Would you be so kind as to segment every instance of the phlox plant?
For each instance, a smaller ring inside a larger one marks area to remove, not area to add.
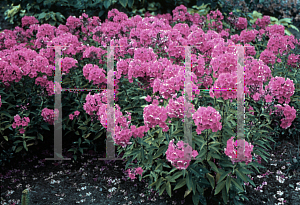
[[[271,148],[269,142],[274,140],[266,134],[274,129],[270,126],[273,120],[281,120],[281,129],[288,129],[296,117],[296,111],[299,107],[299,102],[294,101],[293,96],[299,94],[299,90],[295,89],[298,80],[299,56],[291,52],[300,43],[292,36],[284,36],[284,26],[274,25],[268,27],[268,18],[256,25],[259,31],[247,24],[243,18],[233,25],[238,32],[232,35],[230,29],[223,29],[223,15],[218,11],[209,13],[206,20],[197,14],[190,15],[182,4],[173,11],[173,17],[169,14],[142,18],[138,15],[129,19],[127,15],[114,9],[108,13],[108,19],[102,24],[97,17],[90,18],[84,13],[79,19],[71,16],[67,19],[67,23],[56,28],[48,24],[40,25],[34,17],[23,17],[22,28],[18,27],[13,31],[5,31],[0,34],[0,69],[1,119],[1,134],[7,129],[14,130],[15,134],[9,134],[9,140],[22,139],[14,141],[17,152],[26,147],[29,140],[43,139],[42,130],[48,130],[55,120],[54,111],[54,49],[46,46],[65,45],[69,47],[62,48],[62,88],[86,88],[93,81],[91,88],[106,89],[107,46],[122,45],[114,49],[114,57],[116,61],[115,82],[115,134],[113,138],[119,153],[123,152],[128,176],[134,180],[137,173],[140,179],[145,178],[162,194],[165,190],[171,198],[172,191],[187,186],[186,196],[192,192],[194,204],[206,204],[214,194],[213,199],[227,203],[230,199],[236,203],[239,198],[245,199],[243,183],[248,182],[255,185],[248,175],[264,167],[252,159],[253,153],[266,161],[269,154],[262,149]],[[78,147],[69,150],[83,153],[83,143],[93,146],[95,142],[107,128],[107,90],[93,94],[86,91],[62,93],[63,121],[63,130],[74,131],[75,122],[81,132],[76,131]],[[236,88],[236,74],[237,66],[235,45],[245,45],[245,100],[246,113],[245,122],[245,153],[246,161],[237,161],[237,148],[243,141],[235,141],[236,115],[236,90],[218,90],[218,88]],[[185,50],[182,45],[199,46],[192,48],[191,85],[193,89],[192,100],[190,104],[192,121],[192,145],[184,143],[184,126]],[[18,110],[14,106],[26,104],[28,109]],[[97,134],[94,139],[87,139],[91,132]],[[189,157],[183,159],[185,151],[189,153]],[[199,89],[209,89],[208,93]],[[27,135],[36,133],[36,137]],[[288,104],[293,103],[294,107]]]

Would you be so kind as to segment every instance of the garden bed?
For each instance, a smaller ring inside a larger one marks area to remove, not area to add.
[[[97,161],[96,158],[101,157],[105,157],[105,153],[94,153],[92,150],[89,155],[84,154],[78,162],[70,161],[46,161],[43,159],[53,157],[53,148],[47,151],[40,150],[36,147],[37,150],[31,149],[25,160],[20,163],[19,161],[11,163],[3,170],[4,176],[0,175],[1,185],[1,204],[21,204],[20,201],[23,190],[27,188],[30,190],[30,200],[32,204],[109,204],[113,205],[118,204],[174,204],[172,201],[178,202],[175,204],[192,204],[191,194],[184,199],[183,195],[185,190],[181,189],[174,193],[171,198],[165,193],[161,196],[154,192],[147,196],[148,191],[146,182],[140,182],[136,179],[132,181],[128,178],[124,172],[125,165],[123,161]],[[278,172],[285,172],[289,165],[288,161],[290,155],[295,156],[299,155],[297,142],[291,138],[287,141],[279,141],[274,150],[270,152],[271,157],[269,162],[261,161],[265,169],[261,169],[261,173],[257,175],[252,175],[254,182],[258,187],[265,183],[261,190],[256,190],[251,186],[246,186],[246,191],[245,196],[251,201],[242,204],[278,204],[282,198],[285,204],[300,204],[299,194],[300,184],[300,170],[291,170],[288,174]],[[268,169],[272,173],[260,178],[260,175],[266,174]],[[66,149],[64,149],[63,156],[70,157],[71,155],[66,155]],[[274,143],[270,142],[272,148],[274,148]],[[41,153],[38,157],[35,153]]]

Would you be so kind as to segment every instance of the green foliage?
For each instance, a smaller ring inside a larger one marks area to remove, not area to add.
[[[33,16],[37,18],[41,24],[47,23],[53,26],[57,26],[66,23],[66,19],[70,16],[76,15],[77,17],[83,13],[85,13],[92,17],[92,16],[96,16],[100,17],[103,22],[107,16],[109,9],[116,8],[120,11],[130,14],[130,10],[135,8],[144,7],[145,2],[130,0],[62,0],[40,0],[36,1],[28,0],[7,0],[7,4],[12,7],[5,12],[5,19],[15,26],[21,27],[21,18],[25,16]]]
[[[186,196],[193,192],[194,205],[199,203],[199,197],[204,196],[205,189],[211,188],[216,198],[220,199],[220,202],[226,203],[228,199],[227,193],[234,197],[238,195],[241,198],[246,198],[242,195],[244,188],[240,185],[244,182],[249,182],[254,186],[253,181],[246,175],[254,172],[251,169],[259,171],[257,167],[265,168],[254,161],[246,165],[243,163],[232,164],[228,156],[225,155],[223,151],[229,138],[235,134],[232,131],[236,125],[234,119],[236,103],[232,102],[231,105],[228,101],[209,99],[207,94],[203,96],[203,101],[207,103],[213,103],[213,107],[222,114],[222,131],[214,133],[209,130],[199,136],[195,130],[192,134],[192,146],[193,150],[197,150],[199,154],[186,170],[178,170],[171,165],[166,159],[165,153],[168,148],[169,141],[175,139],[176,144],[179,140],[183,140],[183,122],[180,120],[176,122],[174,118],[167,133],[157,126],[153,129],[148,131],[143,138],[131,139],[132,144],[124,148],[118,146],[118,152],[126,151],[123,157],[127,162],[125,168],[134,167],[142,167],[144,171],[143,176],[139,176],[139,179],[145,178],[149,178],[150,182],[150,187],[154,187],[159,190],[160,196],[165,190],[171,198],[173,191],[184,186],[187,186]],[[265,115],[264,122],[260,125],[260,119],[247,113],[248,118],[246,120],[247,124],[252,121],[259,126],[254,126],[251,131],[246,125],[245,129],[248,134],[245,138],[246,141],[254,145],[253,152],[259,155],[266,161],[269,155],[263,149],[271,148],[268,141],[274,141],[270,138],[265,136],[264,132],[272,128],[269,126],[270,122],[269,117],[263,109],[261,110],[255,109],[259,116]],[[136,158],[139,164],[131,163]],[[200,201],[209,201],[207,197],[205,200],[201,199]],[[215,163],[216,159],[218,162],[218,168]],[[194,124],[192,129],[197,130]],[[255,102],[250,102],[253,107]],[[238,177],[236,179],[230,176]],[[261,106],[255,105],[259,108]]]
[[[15,146],[12,147],[11,144],[7,143],[4,142],[6,141],[2,141],[1,144],[2,149],[0,150],[2,150],[0,156],[0,167],[5,165],[6,164],[10,163],[12,158],[14,158],[14,152]],[[6,146],[2,146],[4,145],[6,145],[4,144],[10,144]],[[5,136],[3,137],[8,137],[6,136]],[[8,141],[8,140],[9,139],[5,140]]]

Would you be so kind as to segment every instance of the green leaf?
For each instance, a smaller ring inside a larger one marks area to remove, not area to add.
[[[233,178],[231,178],[232,181],[235,185],[237,187],[243,192],[244,192],[244,190],[240,184],[236,182],[237,181]]]
[[[111,0],[105,0],[104,2],[104,6],[107,10],[109,8],[111,4]]]
[[[285,34],[291,36],[293,34],[287,29],[283,30],[285,31]]]
[[[231,177],[230,176],[232,175],[228,176],[227,175],[226,182],[226,188],[227,194],[230,188],[231,182]]]
[[[254,172],[253,171],[242,168],[239,168],[239,171],[245,174],[253,174]]]
[[[223,189],[225,185],[225,181],[220,182],[222,183],[217,184],[217,185],[214,195],[216,195]]]
[[[186,184],[186,180],[184,179],[180,179],[173,190],[174,190],[178,189],[182,187]]]
[[[192,179],[191,174],[188,174],[187,172],[186,183],[189,190],[192,190]]]
[[[162,154],[163,153],[164,153],[168,146],[166,145],[164,145],[160,147],[153,158],[153,160],[161,156]]]
[[[159,195],[160,197],[166,188],[166,184],[163,184],[159,191]]]
[[[134,4],[134,0],[128,0],[128,7],[131,8],[132,8],[133,4]]]
[[[7,136],[3,136],[6,141],[8,141],[8,137]]]
[[[212,168],[212,170],[218,173],[219,171],[217,167],[214,162],[208,161],[209,164]]]
[[[26,150],[27,151],[28,151],[27,144],[26,146],[26,141],[23,141],[23,145]]]
[[[38,137],[38,139],[41,139],[39,140],[43,141],[43,136],[39,133],[37,133]]]
[[[129,0],[119,0],[120,4],[125,8],[126,8],[128,1]]]
[[[157,182],[156,178],[157,177],[153,176],[153,172],[150,172],[150,174],[151,174],[153,178],[155,178],[154,182],[155,181],[154,183],[153,181],[153,183],[149,185],[149,187],[153,187]]]
[[[33,140],[37,138],[34,136],[25,136],[25,139],[29,139],[33,139]],[[29,140],[27,140],[27,141],[28,141]]]
[[[154,171],[160,173],[162,170],[162,163],[159,163],[155,169]]]
[[[15,153],[16,153],[20,152],[23,148],[24,147],[20,146],[16,149]]]
[[[203,149],[198,153],[197,160],[198,162],[199,160],[198,159],[201,159],[201,157],[205,156],[205,155],[207,151],[205,147],[204,149]]]
[[[231,171],[227,171],[223,173],[220,177],[217,183],[217,184],[223,180]]]
[[[101,128],[102,127],[98,124],[94,124],[92,128],[94,129],[92,130],[99,131]]]
[[[198,195],[195,195],[193,194],[192,198],[194,205],[198,205],[200,200],[200,195],[196,194]],[[201,200],[201,202],[202,202],[202,201]]]
[[[221,159],[220,155],[219,155],[215,153],[210,152],[210,154],[213,158],[217,159]],[[217,151],[219,151],[215,149],[217,148],[211,147],[210,148],[215,150]]]
[[[173,180],[175,180],[181,176],[182,176],[182,172],[178,171],[180,172],[175,172],[177,173],[173,174],[170,181]]]
[[[75,155],[76,151],[77,153],[77,148],[72,148],[67,151],[73,151]]]
[[[282,18],[284,19],[280,19],[279,22],[279,23],[283,24],[284,23],[292,23],[292,19],[290,18]]]
[[[299,33],[299,30],[296,26],[292,25],[287,26],[290,27],[298,31]]]
[[[55,21],[57,21],[54,14],[52,12],[51,14],[51,18]]]
[[[227,203],[228,199],[228,195],[225,190],[226,189],[222,189],[222,197],[225,205]]]
[[[24,141],[18,140],[13,142],[15,144],[17,144]],[[20,136],[19,135],[19,137],[20,137]]]
[[[46,20],[49,20],[51,16],[50,15],[48,12],[45,17]]]
[[[74,133],[77,135],[79,135],[79,132],[77,131]]]
[[[209,180],[210,183],[213,189],[214,189],[215,185],[214,177],[210,174],[208,172],[206,175]]]
[[[46,130],[50,131],[49,127],[47,126],[49,125],[43,124],[42,123],[41,127]]]
[[[236,169],[235,171],[238,177],[241,178],[245,183],[247,180],[247,179],[244,174],[243,174],[238,170]]]
[[[82,130],[86,130],[88,129],[84,126],[79,126],[78,128]]]
[[[79,150],[83,155],[83,149],[85,148],[79,148]]]
[[[100,17],[104,14],[105,10],[101,10],[98,15]]]
[[[157,182],[156,185],[156,190],[158,190],[164,178],[162,177],[160,177]]]
[[[167,182],[166,186],[166,190],[169,196],[171,197],[171,187],[170,182]]]
[[[0,111],[0,113],[10,118],[12,118],[12,117],[8,112],[4,111]]]
[[[64,19],[66,18],[59,12],[54,13],[56,14],[56,18],[61,22],[64,22],[63,18]]]
[[[195,169],[190,166],[189,169],[196,177],[200,177],[201,176]]]
[[[45,18],[46,14],[44,11],[43,13],[39,14],[39,17],[37,18],[41,19]]]

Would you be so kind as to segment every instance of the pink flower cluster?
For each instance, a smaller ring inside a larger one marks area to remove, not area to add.
[[[285,78],[276,76],[275,78],[272,78],[268,85],[267,84],[266,89],[270,89],[273,96],[277,99],[278,99],[278,102],[281,103],[285,102],[287,105],[290,101],[290,98],[294,93],[295,88],[292,80],[289,79],[285,80]]]
[[[77,67],[76,64],[77,63],[79,62],[76,59],[68,57],[64,57],[66,58],[62,58],[61,62],[63,66],[62,66],[61,70],[62,69],[63,74],[68,74],[70,69],[76,67]]]
[[[190,15],[187,11],[187,8],[183,5],[181,5],[177,7],[176,6],[175,10],[171,11],[173,12],[173,21],[181,21],[183,22],[187,20],[191,20],[192,18],[191,13]]]
[[[279,34],[280,36],[284,36],[285,32],[284,33],[285,27],[283,25],[279,25],[276,24],[272,25],[267,26],[265,30],[266,30],[266,37],[267,35],[270,39],[271,37],[276,35],[277,36],[276,34]]]
[[[44,120],[45,121],[49,123],[50,125],[54,125],[54,116],[55,116],[55,120],[58,120],[59,113],[57,112],[59,112],[58,109],[56,109],[54,114],[54,111],[55,110],[47,109],[49,108],[45,108],[43,109],[41,114]],[[56,116],[55,113],[56,113],[57,113]]]
[[[102,69],[101,69],[96,65],[90,64],[88,64],[83,67],[83,74],[85,78],[89,80],[90,83],[93,79],[93,84],[95,85],[103,83],[107,83],[107,80],[105,75],[106,71]]]
[[[132,179],[136,179],[135,175],[138,174],[142,176],[142,174],[144,170],[140,167],[139,167],[135,169],[134,174],[130,169],[126,170],[126,171],[131,179],[134,180]]]
[[[253,107],[250,105],[249,104],[249,109],[246,110],[249,111],[253,110],[254,111]],[[254,115],[254,112],[250,112],[250,114]]]
[[[149,129],[145,126],[141,126],[137,128],[136,127],[135,125],[131,125],[130,129],[131,127],[132,136],[135,138],[140,137],[138,138],[143,138],[144,134],[144,132],[147,132],[148,130]]]
[[[237,98],[237,96],[236,91],[226,90],[224,92],[224,89],[229,88],[236,89],[237,83],[237,76],[233,74],[227,73],[222,73],[217,79],[214,84],[214,87],[210,89],[210,91],[209,93],[212,98],[216,97],[217,98],[221,97],[225,100],[229,99],[233,99]],[[217,89],[223,89],[221,90],[215,90]]]
[[[290,54],[288,57],[287,64],[294,68],[299,68],[300,62],[300,55]],[[297,65],[298,62],[298,67]]]
[[[281,119],[281,124],[280,126],[285,129],[286,129],[291,126],[291,124],[296,117],[296,109],[295,111],[294,107],[290,107],[290,106],[286,104],[283,106],[279,105],[275,105],[276,108],[279,108],[274,112],[277,113],[280,115],[284,114],[285,118]]]
[[[192,151],[192,147],[186,143],[182,142],[184,141],[179,141],[175,147],[174,143],[174,139],[172,139],[169,144],[166,152],[166,156],[167,160],[171,162],[171,164],[177,168],[178,169],[185,169],[189,166],[191,157],[191,154],[194,159],[198,154],[199,153],[195,150]],[[185,156],[185,152],[188,153],[189,157],[187,159]]]
[[[130,139],[132,135],[131,129],[130,131],[129,126],[131,118],[131,113],[129,113],[129,116],[125,116],[129,119],[128,123],[127,121],[120,110],[121,108],[117,105],[116,104],[115,117],[115,136],[113,136],[115,143],[123,147],[125,147],[130,144],[132,144],[133,143],[129,142]],[[103,127],[108,128],[107,123],[107,111],[106,113],[107,108],[107,104],[102,104],[99,108],[97,112],[98,120],[100,120],[100,121],[103,126]]]
[[[89,58],[93,60],[94,59],[100,59],[99,62],[99,64],[104,64],[104,63],[101,59],[104,54],[108,52],[107,51],[102,49],[99,46],[99,48],[92,46],[86,46],[86,48],[83,53],[83,58]]]
[[[256,37],[259,32],[256,30],[243,30],[240,35],[239,40],[244,43],[249,43],[255,41]]]
[[[223,25],[221,21],[222,19],[223,21],[224,17],[221,12],[217,9],[216,11],[210,11],[209,15],[208,13],[207,16],[207,20],[209,21],[211,19],[217,20],[212,22],[213,23],[208,23],[208,29],[212,30],[215,29],[216,29],[218,33],[220,33],[222,29],[222,25]]]
[[[93,115],[93,112],[97,112],[99,108],[103,103],[107,103],[107,90],[105,90],[100,93],[95,93],[97,94],[92,95],[89,93],[86,97],[86,101],[83,106],[83,108],[86,112],[87,114],[92,115]]]
[[[127,112],[128,116],[126,116],[129,120],[128,122],[125,117],[120,110],[120,106],[116,105],[115,116],[116,121],[115,122],[115,136],[113,136],[115,143],[123,147],[125,147],[130,144],[132,144],[128,141],[130,140],[131,136],[138,137],[142,138],[144,134],[143,133],[148,131],[148,128],[146,126],[142,126],[137,128],[133,125],[130,129],[129,126],[131,118],[131,113]],[[98,116],[98,119],[105,128],[107,128],[107,104],[104,104],[108,102],[107,101],[106,95],[107,91],[105,90],[100,93],[93,95],[89,93],[86,97],[86,101],[83,106],[84,110],[90,115],[94,115],[94,112],[96,112],[96,116]]]
[[[255,23],[255,24],[252,25],[253,28],[256,28],[256,26],[260,27],[260,29],[265,29],[270,23],[270,16],[263,16],[263,17],[262,19],[258,18]]]
[[[273,51],[271,51],[267,49],[265,50],[260,54],[260,58],[259,59],[263,61],[266,65],[269,64],[270,64],[274,65],[276,61],[276,56]]]
[[[12,126],[15,130],[17,126],[18,127],[21,126],[26,127],[30,121],[29,117],[24,117],[22,120],[21,117],[19,115],[15,115],[17,116],[14,116],[14,121],[12,125]],[[22,127],[20,130],[20,134],[26,133],[25,132],[25,131]]]
[[[262,90],[263,83],[267,82],[271,77],[272,77],[270,68],[263,63],[263,61],[255,59],[251,56],[247,56],[245,60],[245,77],[244,82],[246,86],[245,87],[245,94],[250,94],[249,87],[254,85],[256,86],[258,85]]]
[[[144,109],[143,118],[144,116],[144,122],[147,127],[152,128],[158,125],[162,128],[163,128],[163,131],[166,132],[170,129],[169,128],[165,122],[168,117],[166,108],[153,104],[151,105],[147,105]]]
[[[238,146],[241,147],[244,142],[245,144],[245,150],[244,157],[245,155],[245,160],[241,160],[243,161],[247,162],[245,163],[247,164],[252,161],[252,157],[251,153],[253,150],[253,144],[252,146],[250,142],[248,145],[248,142],[242,139],[240,139],[236,140],[236,146],[234,146],[234,140],[233,142],[234,137],[231,137],[227,142],[227,148],[224,148],[225,154],[231,158],[232,162],[233,163],[241,161],[238,157],[239,154],[243,154],[241,153],[237,153],[237,149],[238,150],[244,151],[240,149],[235,148]]]
[[[183,119],[184,117],[184,109],[185,111],[184,102],[184,96],[180,96],[179,98],[175,99],[170,99],[168,105],[166,107],[168,115],[171,118],[178,118]],[[193,113],[195,112],[195,109],[193,105],[191,104],[193,106],[190,112]]]
[[[217,131],[222,129],[222,125],[220,121],[221,119],[221,115],[213,108],[209,106],[207,108],[205,107],[200,107],[194,114],[192,118],[194,119],[195,124],[197,127],[196,132],[198,133],[196,134],[201,134],[202,131],[206,129],[212,129],[213,132],[217,132]]]
[[[34,24],[38,24],[39,22],[35,17],[31,16],[24,16],[21,21],[22,21],[22,27],[29,26]]]
[[[75,111],[73,116],[73,114],[71,114],[69,115],[69,119],[72,120],[73,120],[74,116],[77,116],[78,119],[78,115],[81,113],[79,111]]]
[[[266,50],[270,50],[271,51],[276,55],[281,54],[279,55],[283,55],[284,52],[288,53],[291,49],[295,49],[295,45],[297,42],[297,38],[296,40],[294,36],[284,36],[280,34],[276,33],[272,35],[269,40],[267,45]]]
[[[22,104],[21,109],[26,110],[27,110],[27,106],[25,105],[23,105]],[[16,105],[16,107],[21,107],[18,105]],[[26,104],[29,105],[29,103]],[[1,100],[1,95],[0,98]]]
[[[248,23],[246,18],[240,17],[239,16],[238,21],[235,25],[238,30],[242,30],[247,28]]]
[[[42,77],[37,77],[35,81],[36,86],[37,85],[40,85],[41,87],[46,88],[47,91],[49,96],[56,94],[54,92],[54,85],[53,81],[49,81],[47,80],[47,76],[45,75]]]

